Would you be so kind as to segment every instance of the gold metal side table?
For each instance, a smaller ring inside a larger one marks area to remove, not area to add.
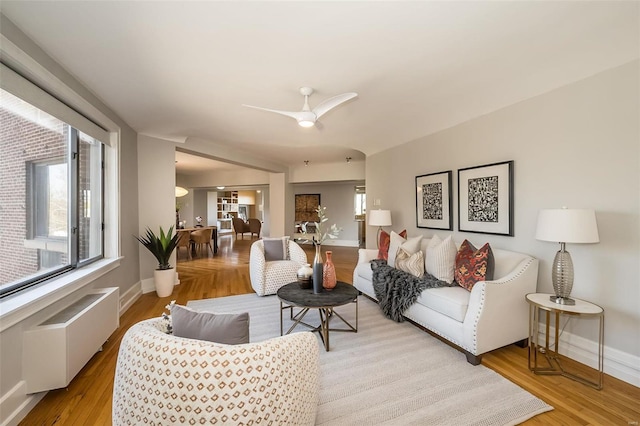
[[[550,300],[551,294],[539,293],[526,294],[526,299],[529,304],[529,339],[528,362],[529,369],[536,374],[545,375],[562,375],[599,390],[603,388],[603,357],[604,335],[604,308],[583,300],[575,299],[575,305],[561,305]],[[570,315],[580,317],[599,317],[598,368],[598,378],[596,382],[569,372],[564,369],[561,362],[561,357],[558,352],[561,315]],[[545,337],[545,342],[543,346],[539,344],[540,326],[540,311],[544,311],[546,316]],[[550,343],[550,318],[552,313],[555,314],[555,339],[551,350]],[[547,362],[548,366],[538,366],[538,358],[542,354]]]

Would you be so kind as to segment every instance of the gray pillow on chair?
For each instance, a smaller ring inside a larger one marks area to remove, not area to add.
[[[173,332],[173,336],[202,340],[231,345],[249,343],[249,314],[245,312],[240,314],[218,314],[207,312],[199,312],[180,305],[173,305],[171,312]]]
[[[289,235],[284,237],[276,238],[263,238],[265,261],[290,260],[289,251]]]

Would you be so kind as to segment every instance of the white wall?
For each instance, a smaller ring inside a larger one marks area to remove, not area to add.
[[[308,166],[301,165],[289,168],[289,179],[291,183],[329,182],[350,181],[361,181],[365,179],[366,162],[353,160],[348,164],[346,160],[336,163],[328,163],[316,164],[311,160]]]
[[[215,170],[210,172],[202,173],[195,175],[186,175],[182,174],[177,178],[181,186],[192,188],[210,188],[218,186],[225,186],[229,187],[238,186],[254,186],[267,185],[269,182],[269,173],[258,170],[246,169],[242,169],[241,172],[225,170]]]
[[[193,189],[194,197],[193,201],[194,205],[192,216],[189,222],[190,226],[194,226],[196,223],[195,217],[199,216],[203,218],[203,225],[206,221],[208,212],[207,199],[207,195],[208,191],[201,189]]]
[[[515,160],[515,238],[455,232],[453,237],[459,242],[466,238],[478,245],[488,241],[496,247],[529,253],[540,259],[538,291],[552,293],[551,266],[558,245],[534,240],[538,210],[563,206],[595,209],[600,233],[600,244],[568,245],[575,266],[575,281],[572,296],[600,304],[605,310],[605,371],[617,362],[620,370],[627,363],[636,385],[640,385],[640,217],[639,61],[630,63],[500,110],[440,132],[369,157],[367,163],[367,197],[370,210],[375,197],[381,200],[381,209],[391,209],[395,231],[407,228],[409,235],[447,235],[448,232],[416,228],[414,182],[417,175],[450,170],[454,170],[454,229],[457,229],[457,169],[507,160]],[[589,347],[597,338],[597,328],[594,320],[571,320],[565,330],[566,335],[586,338]],[[369,239],[367,246],[375,248],[375,240]],[[369,235],[376,231],[370,226]]]
[[[148,228],[158,233],[161,226],[166,232],[170,226],[175,224],[175,145],[170,142],[144,135],[138,135],[138,190],[139,236]],[[153,281],[153,272],[158,266],[157,260],[145,247],[138,243],[140,254],[140,274],[144,291],[146,282]],[[175,251],[171,260],[171,265],[175,266]]]
[[[3,330],[0,334],[0,424],[17,424],[45,393],[27,395],[22,368],[23,331],[49,317],[93,288],[106,287],[119,287],[122,307],[136,297],[139,280],[139,243],[132,237],[138,232],[137,135],[127,124],[68,73],[10,22],[1,15],[0,33],[11,42],[0,48],[11,46],[20,52],[11,67],[27,75],[69,105],[83,104],[87,109],[81,111],[89,118],[100,122],[110,131],[119,133],[119,140],[113,141],[117,146],[117,180],[107,185],[116,184],[114,190],[119,198],[117,215],[120,223],[107,223],[107,232],[117,227],[118,241],[113,250],[116,256],[120,256],[119,266],[96,279],[80,290],[58,299],[56,294],[51,295],[52,302],[45,308],[32,314],[23,320]],[[97,116],[103,116],[111,124],[98,120]],[[111,209],[114,205],[107,205],[104,209]],[[9,56],[3,56],[3,60],[9,60]],[[33,310],[26,306],[25,311]]]
[[[298,184],[294,185],[294,194],[320,194],[321,205],[327,209],[326,214],[329,220],[327,223],[329,227],[334,223],[343,229],[342,230],[337,240],[329,240],[325,241],[325,245],[337,245],[358,246],[358,224],[355,220],[355,183],[331,183],[327,184]],[[292,233],[295,222],[295,215],[294,221],[289,225]]]
[[[189,192],[185,196],[175,198],[176,205],[180,206],[179,216],[181,221],[186,221],[187,227],[191,227],[195,225],[194,202],[194,190],[191,188],[186,188]],[[183,186],[179,183],[177,183],[178,186]]]
[[[271,173],[269,183],[269,226],[264,228],[262,231],[263,236],[279,237],[286,235],[290,235],[291,232],[287,226],[287,206],[292,203],[287,200],[293,197],[291,190],[291,186],[287,181],[287,177],[285,173]]]

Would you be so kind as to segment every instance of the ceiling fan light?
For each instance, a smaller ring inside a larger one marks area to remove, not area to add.
[[[308,128],[314,126],[315,122],[310,120],[302,119],[300,120],[298,120],[298,124],[302,127]]]

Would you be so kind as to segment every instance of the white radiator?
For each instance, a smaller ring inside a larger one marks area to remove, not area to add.
[[[119,288],[104,288],[94,290],[40,324],[25,331],[23,343],[23,373],[27,386],[27,394],[65,387],[101,347],[108,338],[119,326]]]

